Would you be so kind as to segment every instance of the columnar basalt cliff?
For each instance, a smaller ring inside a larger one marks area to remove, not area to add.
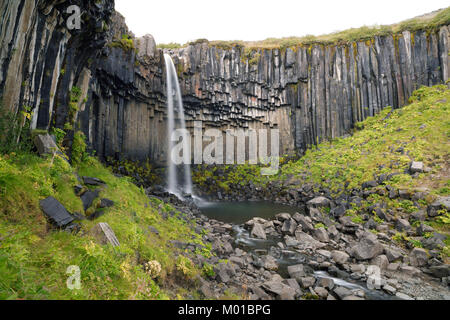
[[[406,104],[412,91],[423,85],[429,86],[444,82],[449,78],[449,29],[445,25],[437,32],[422,31],[411,33],[407,31],[399,35],[376,37],[370,40],[341,45],[313,45],[282,49],[254,49],[249,60],[244,48],[223,49],[201,42],[172,53],[179,58],[178,63],[186,108],[193,119],[206,121],[208,125],[224,128],[233,127],[256,128],[280,128],[283,152],[305,151],[308,146],[329,138],[339,137],[347,133],[355,123],[375,114],[386,106],[400,107]]]
[[[403,106],[414,89],[422,85],[432,85],[447,81],[449,74],[449,26],[433,31],[404,32],[399,35],[376,37],[370,40],[338,45],[312,45],[283,49],[257,49],[249,54],[248,49],[237,46],[224,49],[201,40],[183,49],[169,50],[175,61],[180,78],[189,128],[193,127],[193,120],[202,120],[204,129],[217,128],[223,130],[234,128],[254,129],[263,128],[280,128],[281,153],[302,153],[311,145],[326,139],[344,135],[358,122],[390,105],[396,107]],[[136,39],[128,29],[122,16],[114,11],[114,0],[91,1],[83,0],[64,1],[6,0],[0,4],[0,18],[8,23],[0,24],[0,95],[3,101],[3,109],[18,113],[25,105],[33,109],[32,129],[65,128],[68,133],[66,143],[70,147],[74,130],[81,130],[86,134],[88,144],[102,158],[112,157],[165,163],[166,151],[166,130],[165,83],[163,51],[157,48],[151,35]],[[66,9],[71,5],[78,5],[82,12],[80,29],[69,30],[66,23],[70,15]],[[71,90],[77,86],[81,92],[76,111],[70,108]]]
[[[52,124],[56,114],[61,117],[68,112],[66,108],[68,93],[90,61],[107,42],[105,30],[114,8],[114,1],[110,0],[97,1],[79,0],[75,1],[37,0],[4,0],[0,5],[0,15],[1,19],[0,32],[1,51],[0,56],[0,93],[5,109],[15,113],[25,105],[33,107],[34,115],[32,126],[47,129]],[[67,19],[73,14],[67,10],[70,5],[77,5],[82,10],[81,21],[81,28],[70,30],[67,26]]]
[[[162,52],[157,50],[151,35],[136,40],[125,24],[123,16],[114,11],[114,0],[90,1],[86,0],[66,1],[46,0],[4,0],[0,5],[0,41],[2,45],[0,55],[0,95],[4,112],[10,111],[16,114],[28,105],[33,110],[32,129],[49,129],[54,127],[64,129],[68,132],[65,143],[70,148],[74,130],[82,130],[86,135],[89,144],[102,158],[121,155],[134,160],[158,160],[164,147],[160,142],[165,140],[165,131],[157,129],[165,126],[163,119],[165,104],[162,63]],[[72,4],[81,8],[81,29],[71,29],[66,24],[72,13],[68,9]],[[81,90],[76,110],[70,110],[71,91],[75,87]],[[127,43],[124,37],[134,39]]]

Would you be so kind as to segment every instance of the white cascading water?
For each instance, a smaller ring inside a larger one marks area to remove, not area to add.
[[[168,120],[168,148],[167,159],[168,163],[167,184],[168,192],[172,193],[180,198],[183,198],[185,194],[192,195],[192,183],[190,163],[191,153],[183,153],[183,164],[179,166],[175,164],[171,156],[171,154],[176,142],[171,140],[172,134],[176,129],[180,129],[186,132],[186,127],[183,103],[176,70],[172,59],[169,54],[164,54],[167,80],[167,98]],[[184,136],[183,141],[185,142],[189,137]],[[177,125],[175,120],[179,120]],[[175,116],[177,114],[177,119]]]

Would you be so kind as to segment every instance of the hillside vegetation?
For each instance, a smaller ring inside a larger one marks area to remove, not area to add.
[[[188,291],[177,283],[189,283],[195,288],[194,279],[201,271],[181,250],[174,247],[169,240],[174,240],[197,244],[205,248],[199,253],[207,256],[211,254],[207,245],[202,244],[201,236],[192,231],[191,223],[181,218],[182,214],[170,205],[156,199],[147,197],[143,189],[138,188],[127,178],[119,178],[93,158],[87,158],[76,169],[60,157],[43,159],[29,152],[0,154],[0,299],[144,299],[195,298],[194,290]],[[84,220],[80,222],[82,229],[78,234],[50,229],[39,206],[39,201],[49,196],[55,197],[71,212],[83,212],[82,202],[74,193],[74,186],[81,183],[77,180],[75,173],[84,176],[97,177],[108,184],[99,195],[114,201],[115,205],[94,221]],[[109,224],[120,242],[120,247],[99,244],[88,231],[99,222],[105,222]],[[65,272],[70,265],[80,266],[81,274],[81,290],[69,290],[65,283],[70,276]],[[158,261],[162,270],[154,275],[143,267],[150,261]],[[157,229],[159,234],[150,231],[150,226]]]

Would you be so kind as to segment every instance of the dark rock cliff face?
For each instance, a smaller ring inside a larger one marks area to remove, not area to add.
[[[199,43],[171,53],[178,58],[178,69],[182,75],[181,85],[184,95],[185,106],[192,119],[205,121],[209,126],[254,128],[269,127],[280,128],[283,152],[305,151],[307,147],[324,139],[342,136],[350,130],[355,123],[375,114],[386,106],[399,107],[405,105],[412,91],[423,85],[429,86],[444,82],[449,78],[449,27],[443,27],[437,32],[405,32],[397,36],[376,37],[372,40],[337,46],[314,45],[282,50],[258,50],[253,52],[254,59],[243,58],[243,49],[237,48],[226,50]]]
[[[114,0],[5,0],[0,3],[0,44],[0,96],[4,111],[18,112],[25,106],[31,106],[33,112],[32,129],[67,128],[68,122],[73,129],[68,132],[66,143],[70,148],[73,130],[82,130],[86,134],[89,145],[102,157],[124,157],[136,160],[150,159],[154,161],[161,157],[166,134],[160,127],[164,127],[162,114],[165,105],[164,88],[162,77],[162,52],[156,50],[156,46],[151,35],[135,40],[132,48],[111,45],[121,39],[123,35],[133,36],[125,24],[122,16],[114,11]],[[70,30],[66,23],[71,14],[66,11],[72,5],[77,5],[81,10],[81,28]],[[75,114],[70,116],[70,92],[75,86],[81,89],[80,97]]]
[[[193,120],[202,120],[204,129],[215,128],[223,130],[237,128],[249,129],[270,128],[280,129],[281,153],[301,153],[312,144],[346,134],[353,125],[389,105],[396,107],[404,105],[413,90],[422,85],[432,85],[446,81],[449,76],[449,26],[434,32],[405,32],[399,36],[377,37],[370,41],[338,46],[309,46],[285,49],[259,50],[253,53],[253,59],[243,58],[245,49],[237,47],[225,50],[201,42],[179,50],[170,51],[179,73],[189,128],[193,128]],[[4,109],[17,112],[24,106],[31,106],[33,110],[32,128],[47,129],[53,127],[64,128],[72,116],[69,107],[71,89],[76,86],[82,90],[72,129],[84,131],[89,146],[102,158],[110,157],[166,163],[166,141],[165,72],[163,52],[157,49],[151,35],[136,40],[125,24],[123,17],[114,11],[114,0],[91,1],[85,0],[5,0],[0,3],[0,93]],[[81,30],[69,30],[66,24],[68,17],[67,8],[74,4],[82,8]],[[125,34],[134,38],[132,47],[120,41]],[[66,142],[70,148],[71,131]]]
[[[103,27],[107,25],[114,8],[114,0],[95,1],[81,0],[62,1],[50,0],[5,0],[0,3],[0,15],[1,19],[0,32],[1,51],[0,56],[0,93],[5,108],[11,111],[16,112],[25,105],[33,107],[34,113],[32,127],[47,129],[51,124],[58,123],[67,113],[67,99],[69,90],[79,78],[84,68],[88,63],[106,43],[106,34]],[[77,5],[81,10],[81,28],[70,30],[67,26],[67,19],[72,15],[66,11],[70,5]]]

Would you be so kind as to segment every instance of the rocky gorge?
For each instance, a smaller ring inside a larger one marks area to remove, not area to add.
[[[351,217],[336,214],[332,216],[322,213],[320,209],[335,207],[335,202],[320,195],[308,201],[305,210],[294,214],[278,213],[271,221],[256,217],[248,221],[243,225],[237,225],[221,222],[204,216],[195,205],[182,204],[176,199],[172,198],[188,215],[196,220],[197,227],[208,232],[203,237],[207,243],[211,243],[215,256],[208,259],[195,253],[197,248],[190,243],[176,243],[181,247],[186,249],[194,255],[193,261],[201,265],[205,263],[215,266],[212,276],[200,279],[200,289],[205,298],[218,298],[229,292],[255,300],[279,299],[284,300],[311,299],[341,300],[388,299],[415,300],[449,300],[448,284],[449,268],[441,262],[436,250],[434,256],[424,249],[418,248],[406,250],[393,241],[390,236],[393,230],[408,230],[408,234],[424,234],[425,230],[433,232],[429,227],[422,223],[415,229],[410,225],[408,220],[386,221],[378,225],[371,219],[362,225],[353,222]],[[432,251],[445,236],[437,233],[427,242],[426,248]],[[446,204],[436,203],[433,207],[448,206],[448,198]],[[377,233],[373,232],[375,224]]]

